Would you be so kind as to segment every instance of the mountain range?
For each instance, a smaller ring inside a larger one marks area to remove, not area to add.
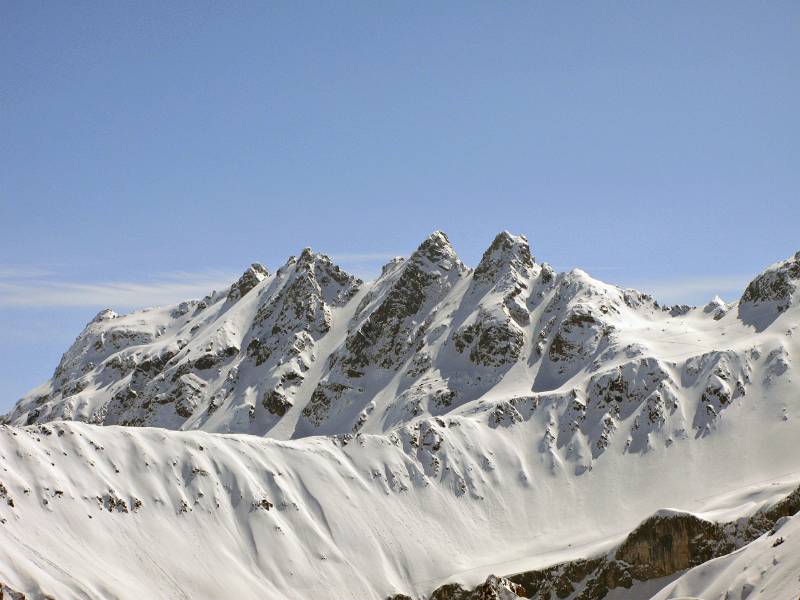
[[[703,307],[664,306],[647,294],[600,282],[579,269],[561,273],[534,258],[525,236],[499,233],[474,269],[462,263],[444,232],[436,231],[408,257],[391,260],[374,281],[364,282],[308,247],[274,271],[255,262],[229,288],[197,300],[120,315],[109,309],[98,313],[66,351],[50,380],[25,395],[0,422],[0,596],[40,598],[429,598],[433,600],[492,598],[796,598],[800,593],[800,452],[800,392],[796,363],[800,317],[800,253],[757,273],[736,303],[715,298]]]

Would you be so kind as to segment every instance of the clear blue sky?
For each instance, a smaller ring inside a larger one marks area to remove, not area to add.
[[[580,266],[603,280],[650,289],[662,300],[701,303],[718,291],[730,301],[753,272],[800,249],[800,2],[361,3],[59,2],[0,2],[0,410],[51,374],[62,352],[97,310],[107,305],[122,309],[203,294],[259,259],[272,269],[305,245],[338,256],[342,265],[362,274],[374,273],[388,255],[409,253],[432,229],[445,229],[465,261],[473,266],[495,233],[503,229],[527,234],[537,257],[563,269]]]

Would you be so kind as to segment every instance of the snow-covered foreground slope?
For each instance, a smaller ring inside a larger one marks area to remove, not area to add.
[[[229,289],[201,300],[119,316],[106,310],[90,323],[63,357],[52,379],[19,401],[0,428],[0,583],[24,592],[63,598],[384,598],[393,594],[427,595],[444,584],[477,585],[489,576],[528,573],[581,559],[603,559],[597,568],[628,572],[614,556],[641,523],[664,508],[722,523],[749,515],[800,481],[800,395],[796,358],[800,352],[800,254],[758,274],[736,304],[713,301],[702,308],[662,307],[645,294],[604,284],[578,270],[560,274],[534,260],[524,237],[499,234],[474,270],[463,265],[444,234],[437,231],[409,259],[390,262],[376,281],[365,283],[341,271],[328,258],[306,250],[272,274],[256,263]],[[698,568],[659,580],[633,581],[633,588],[612,588],[609,598],[637,598],[713,584]],[[749,541],[741,552],[759,553],[761,541]]]
[[[326,436],[283,442],[249,436],[167,431],[153,428],[100,427],[76,423],[0,429],[0,460],[4,497],[0,507],[0,581],[25,593],[45,592],[56,598],[224,598],[384,598],[392,593],[426,593],[451,580],[474,586],[491,573],[517,572],[587,555],[587,548],[624,535],[654,511],[665,506],[692,511],[704,511],[718,495],[751,483],[798,479],[800,456],[787,450],[797,441],[800,414],[794,411],[788,421],[759,419],[759,412],[742,405],[740,418],[728,418],[714,437],[678,441],[670,448],[641,455],[609,454],[587,473],[553,472],[547,456],[541,454],[533,420],[497,432],[483,418],[451,417],[440,423],[427,421],[384,435],[363,435],[345,446]]]

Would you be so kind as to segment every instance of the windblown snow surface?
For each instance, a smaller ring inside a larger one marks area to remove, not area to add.
[[[0,426],[0,587],[35,598],[386,598],[395,594],[424,598],[444,584],[480,585],[490,574],[509,576],[617,553],[646,520],[674,513],[727,527],[704,563],[661,561],[678,569],[664,576],[625,580],[599,598],[796,598],[800,593],[800,530],[795,516],[766,524],[764,513],[800,485],[800,389],[797,378],[800,255],[771,266],[755,278],[737,303],[711,302],[705,307],[663,307],[647,295],[598,282],[579,270],[563,274],[533,260],[525,237],[500,233],[474,270],[461,263],[443,232],[435,232],[411,257],[390,262],[375,282],[362,282],[308,249],[273,273],[256,263],[229,289],[197,301],[120,316],[109,310],[98,314],[66,353],[51,380],[22,398]],[[589,598],[589,578],[582,578],[562,597]],[[760,523],[741,534],[735,523]],[[529,597],[557,597],[541,590]]]

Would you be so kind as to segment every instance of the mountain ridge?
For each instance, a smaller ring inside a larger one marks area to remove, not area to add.
[[[765,567],[776,537],[764,528],[779,527],[791,537],[797,524],[759,518],[761,508],[781,502],[800,482],[800,461],[792,449],[800,432],[797,378],[800,255],[774,264],[756,277],[738,302],[693,308],[660,306],[651,296],[599,282],[580,270],[561,273],[534,259],[526,238],[502,231],[473,270],[461,263],[444,233],[434,232],[410,258],[391,261],[373,283],[342,272],[329,258],[306,249],[273,272],[254,263],[231,287],[201,299],[124,315],[101,310],[64,355],[51,380],[23,398],[0,426],[0,589],[37,598],[235,597],[438,598],[516,598],[515,574],[574,588],[573,599],[614,576],[614,589],[649,598],[673,586],[687,595],[709,583],[703,573],[716,573],[713,590],[725,588],[725,574],[714,571],[716,563],[737,565],[736,552],[745,552]],[[708,563],[660,554],[656,568],[638,560],[659,550],[652,540],[668,534],[686,550],[686,531],[709,538],[695,555]],[[753,530],[732,546],[725,526],[752,518]],[[656,585],[649,577],[684,564],[690,569]],[[775,570],[775,582],[794,564],[787,557]],[[730,594],[754,583],[744,572]]]
[[[446,414],[488,396],[505,395],[503,409],[517,418],[508,402],[527,395],[583,393],[584,413],[596,397],[630,396],[640,377],[651,381],[636,393],[647,406],[649,424],[662,423],[679,405],[677,394],[694,382],[690,377],[701,373],[707,384],[700,400],[707,414],[692,416],[694,429],[707,425],[732,400],[746,393],[752,359],[744,349],[685,353],[681,361],[668,360],[663,349],[680,321],[690,320],[684,339],[696,328],[704,336],[714,320],[723,335],[750,336],[749,326],[760,332],[792,305],[800,272],[800,254],[771,266],[751,281],[737,304],[714,302],[703,308],[663,307],[647,294],[604,284],[578,269],[563,273],[535,261],[526,238],[504,231],[497,235],[474,270],[463,265],[444,232],[436,231],[407,259],[390,261],[375,282],[365,282],[344,272],[326,256],[306,248],[272,273],[256,262],[228,289],[205,298],[121,316],[106,308],[91,321],[62,358],[51,380],[22,398],[3,420],[16,426],[58,419],[75,419],[98,424],[149,425],[171,428],[252,433],[282,438],[322,434],[353,435],[361,430],[381,432],[424,415]],[[615,425],[607,420],[618,416],[613,408],[608,416],[597,415],[601,432],[591,443],[602,446]],[[781,345],[768,349],[777,373],[787,359]],[[589,378],[586,386],[568,384],[579,377]],[[657,395],[644,394],[648,385],[658,387]],[[717,374],[707,372],[711,361]]]

